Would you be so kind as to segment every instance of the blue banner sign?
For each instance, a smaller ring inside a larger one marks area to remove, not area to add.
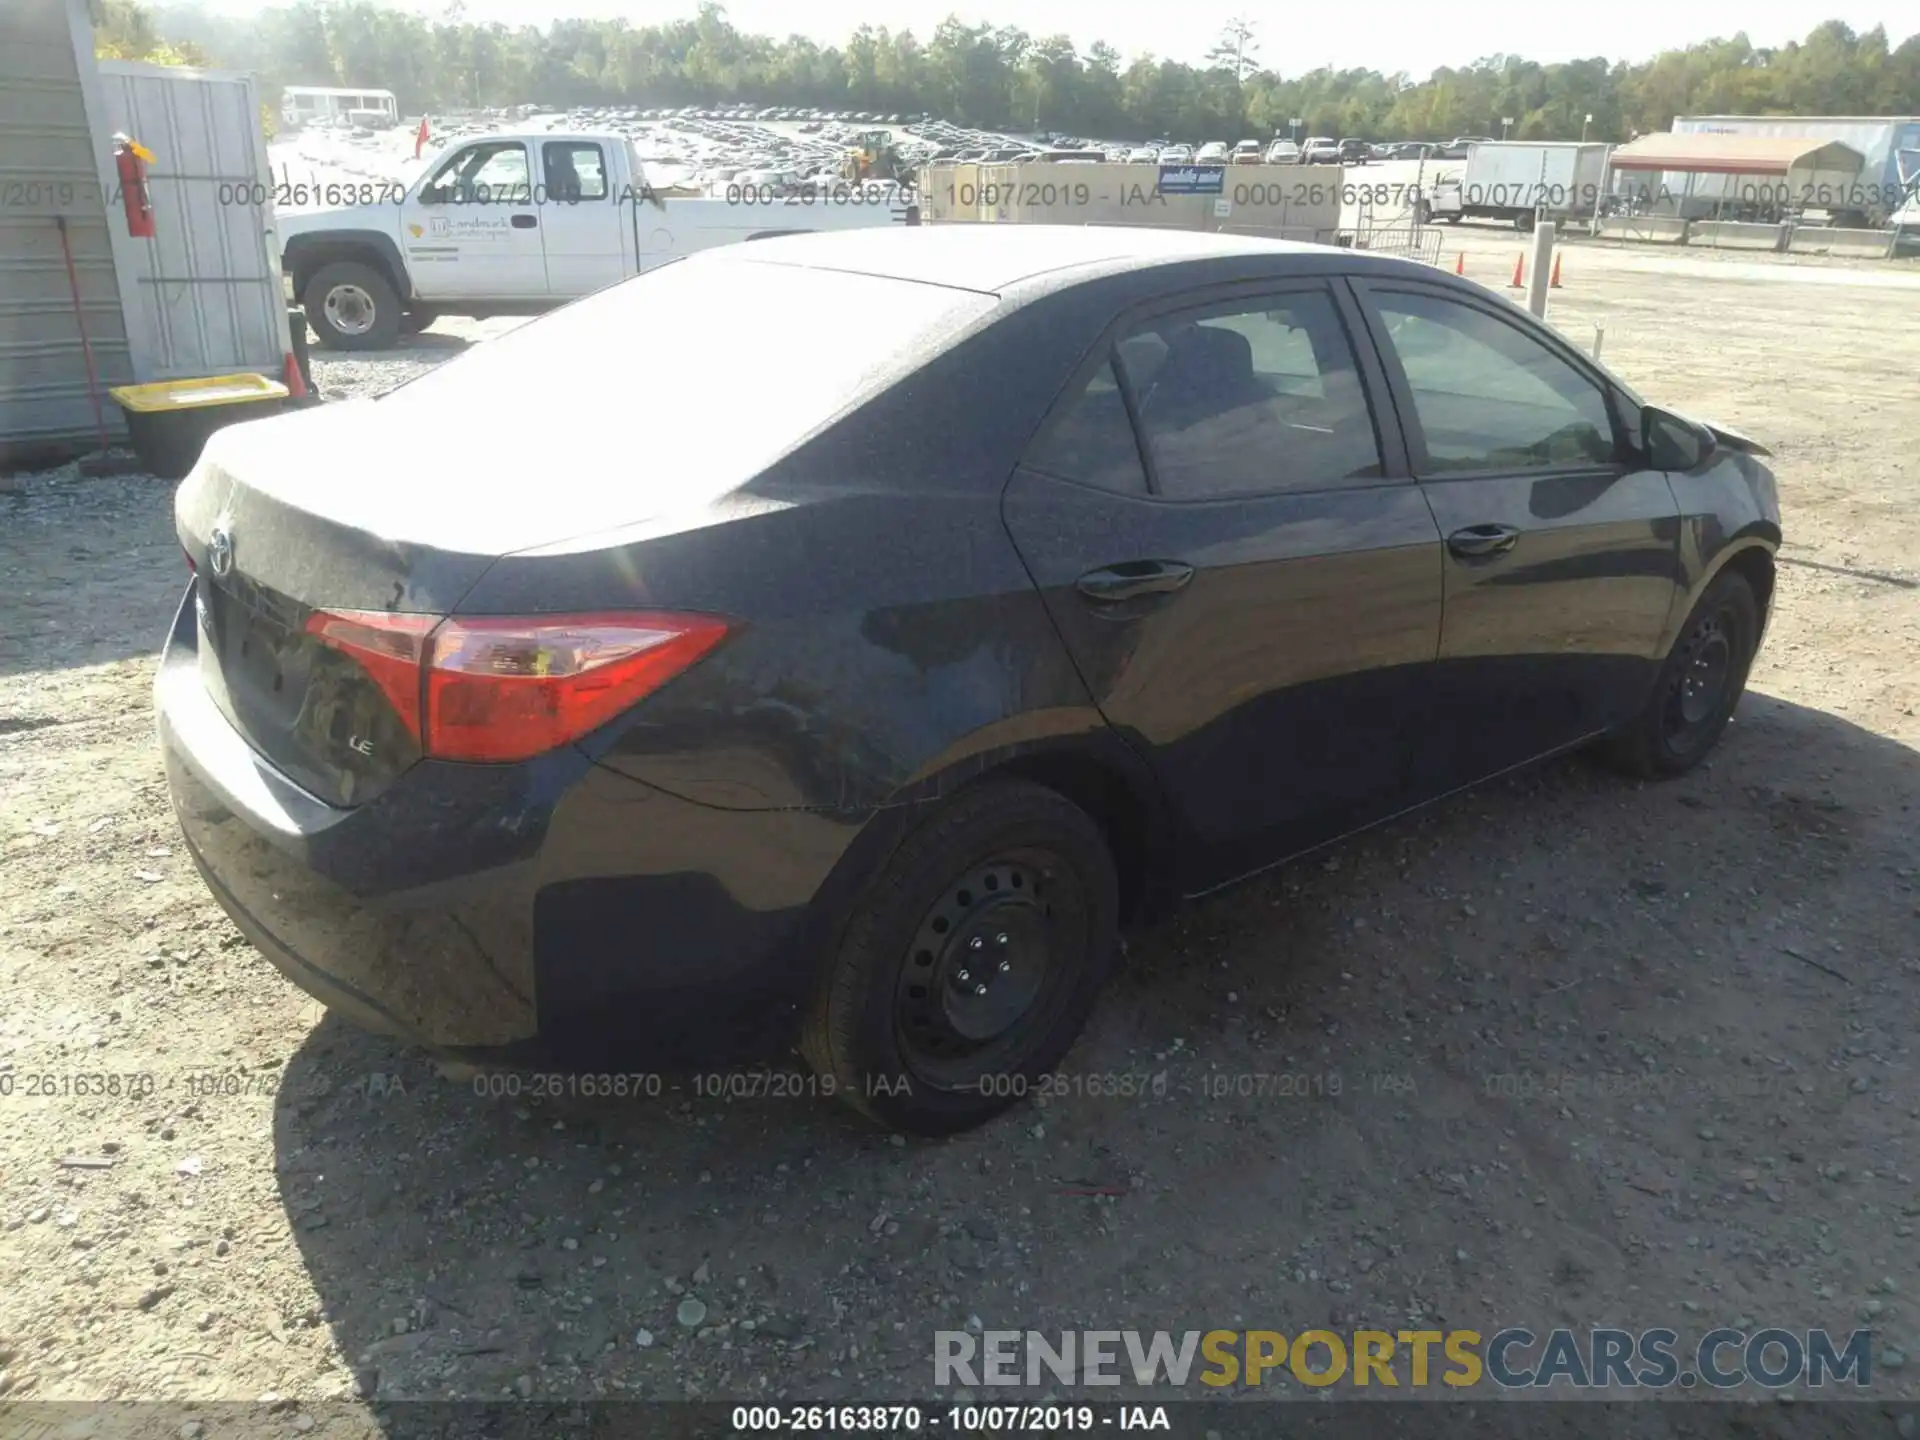
[[[1163,195],[1209,195],[1218,196],[1224,193],[1225,166],[1164,165],[1159,167],[1157,189]]]

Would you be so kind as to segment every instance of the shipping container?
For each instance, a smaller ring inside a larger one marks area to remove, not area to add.
[[[1705,133],[1808,138],[1820,142],[1837,141],[1859,152],[1864,158],[1856,192],[1850,185],[1845,194],[1815,192],[1803,198],[1799,208],[1825,210],[1840,224],[1884,225],[1905,199],[1909,209],[1903,219],[1914,224],[1913,182],[1920,179],[1920,117],[1693,116],[1676,118],[1671,128],[1674,133]],[[1695,195],[1708,194],[1714,181],[1731,198],[1737,178],[1701,176],[1696,179]]]

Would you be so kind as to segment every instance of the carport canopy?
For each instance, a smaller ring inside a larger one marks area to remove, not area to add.
[[[1736,135],[1705,133],[1662,133],[1643,136],[1612,151],[1608,161],[1614,170],[1784,177],[1795,170],[1857,175],[1865,161],[1861,153],[1839,142],[1821,142],[1805,137]]]

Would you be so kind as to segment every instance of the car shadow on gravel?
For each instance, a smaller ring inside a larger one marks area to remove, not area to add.
[[[276,1107],[277,1187],[334,1340],[363,1390],[386,1398],[892,1396],[926,1393],[934,1329],[1005,1326],[1349,1325],[1415,1308],[1429,1322],[1688,1324],[1679,1297],[1698,1295],[1698,1191],[1746,1183],[1714,1220],[1729,1289],[1766,1324],[1782,1310],[1773,1264],[1794,1265],[1782,1236],[1764,1266],[1737,1259],[1815,1196],[1812,1164],[1908,1144],[1904,1108],[1876,1101],[1915,1077],[1887,1068],[1849,1086],[1833,1056],[1874,1054],[1874,1026],[1914,1013],[1920,754],[1833,715],[1753,694],[1711,764],[1670,785],[1633,785],[1578,757],[1530,771],[1281,868],[1138,935],[1092,1027],[1048,1091],[978,1132],[938,1144],[889,1140],[813,1089],[800,1071],[728,1100],[692,1077],[597,1079],[625,1096],[581,1099],[562,1081],[445,1078],[417,1052],[324,1020],[289,1061]],[[1876,1263],[1828,1209],[1840,1247],[1826,1273]]]

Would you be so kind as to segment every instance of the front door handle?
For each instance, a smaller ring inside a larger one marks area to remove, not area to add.
[[[1117,603],[1148,595],[1171,594],[1184,588],[1193,578],[1195,568],[1183,562],[1144,560],[1123,562],[1091,571],[1079,578],[1075,586],[1084,597],[1097,603]]]
[[[510,223],[513,228],[528,229],[537,228],[537,217],[531,214],[517,213],[511,216]]]
[[[1509,551],[1516,545],[1520,532],[1516,527],[1489,523],[1467,527],[1456,531],[1447,537],[1448,548],[1458,557],[1482,557]]]

